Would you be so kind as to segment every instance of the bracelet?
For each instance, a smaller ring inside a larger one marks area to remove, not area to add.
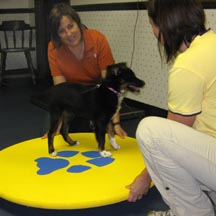
[[[112,122],[112,124],[113,126],[118,125],[120,125],[120,122],[114,122],[116,123]]]

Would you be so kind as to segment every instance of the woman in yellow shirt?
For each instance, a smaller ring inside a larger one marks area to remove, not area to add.
[[[167,119],[156,117],[149,117],[142,120],[137,129],[136,135],[139,146],[145,159],[146,168],[134,181],[128,188],[130,191],[128,200],[133,202],[148,193],[150,182],[152,180],[170,209],[166,211],[152,211],[147,216],[211,216],[215,215],[216,190],[216,62],[215,58],[216,54],[216,33],[210,29],[205,29],[205,15],[201,3],[197,0],[148,0],[148,14],[150,23],[154,34],[158,41],[159,51],[163,49],[167,62],[171,62],[174,58],[174,63],[169,73],[168,86],[168,114]]]

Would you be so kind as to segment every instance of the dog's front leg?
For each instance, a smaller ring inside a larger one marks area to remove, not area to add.
[[[95,130],[96,139],[98,143],[98,148],[100,152],[100,155],[103,157],[110,157],[112,155],[111,152],[105,150],[105,138],[106,128],[103,126],[99,125],[99,128],[98,125],[96,125]]]
[[[115,136],[115,132],[112,124],[111,121],[110,121],[107,127],[107,131],[110,145],[116,150],[120,149],[120,147],[116,141]]]

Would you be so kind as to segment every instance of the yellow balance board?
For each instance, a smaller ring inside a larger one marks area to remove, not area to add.
[[[116,137],[117,141],[121,147],[120,151],[111,148],[107,136],[106,139],[106,149],[112,153],[112,156],[108,158],[102,158],[98,152],[95,137],[93,133],[75,133],[70,134],[71,138],[80,142],[79,146],[69,146],[60,135],[56,136],[54,140],[55,144],[55,148],[58,153],[57,157],[51,157],[48,153],[47,139],[38,138],[19,143],[0,151],[0,171],[1,175],[0,192],[0,197],[6,200],[23,205],[40,208],[53,209],[80,209],[107,205],[127,200],[129,191],[125,186],[129,185],[145,166],[141,153],[134,138],[128,137],[124,139]]]

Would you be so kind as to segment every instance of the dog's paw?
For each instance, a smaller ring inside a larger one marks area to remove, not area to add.
[[[77,140],[75,145],[80,145],[80,142],[78,141]]]
[[[109,141],[111,146],[116,150],[119,150],[120,148],[120,147],[117,143],[114,137],[109,137]]]
[[[69,142],[68,142],[70,146],[80,145],[79,144],[81,143],[78,141],[71,141]]]
[[[51,153],[50,152],[50,156],[55,157],[57,156],[57,152],[55,151]]]
[[[112,156],[111,152],[104,150],[100,152],[100,155],[103,157],[111,157]]]

